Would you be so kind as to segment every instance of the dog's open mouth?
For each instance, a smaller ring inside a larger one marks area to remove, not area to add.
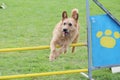
[[[68,36],[69,34],[69,32],[63,32],[64,36]]]

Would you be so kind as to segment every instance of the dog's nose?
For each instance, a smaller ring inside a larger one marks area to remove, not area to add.
[[[67,32],[67,29],[63,29],[64,32]]]

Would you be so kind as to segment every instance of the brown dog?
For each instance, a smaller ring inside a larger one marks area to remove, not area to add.
[[[79,18],[78,11],[77,9],[73,9],[72,12],[72,14],[70,18],[68,18],[67,13],[66,11],[63,11],[62,15],[62,19],[56,26],[53,32],[53,37],[50,44],[51,52],[49,58],[50,61],[52,61],[57,58],[60,54],[64,52],[65,54],[67,50],[67,49],[69,46],[69,44],[74,43],[76,43],[78,39],[79,33],[78,16]],[[56,46],[60,46],[60,50],[59,48],[57,51]],[[75,47],[73,47],[72,50],[73,53],[74,51]]]

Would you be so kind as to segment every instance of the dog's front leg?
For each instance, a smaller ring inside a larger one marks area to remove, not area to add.
[[[68,45],[64,44],[66,45],[64,45],[59,49],[57,53],[56,58],[61,54],[64,52],[64,53],[67,52]]]
[[[49,58],[50,61],[53,61],[56,57],[57,54],[55,41],[51,41],[50,46],[51,52]]]

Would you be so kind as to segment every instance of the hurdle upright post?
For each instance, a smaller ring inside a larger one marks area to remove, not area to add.
[[[86,19],[87,23],[86,21],[87,25],[87,42],[88,46],[87,44],[88,54],[88,71],[89,79],[92,80],[92,71],[91,64],[92,66],[91,55],[91,32],[90,19],[89,20],[90,16],[90,12],[89,5],[89,0],[86,0]]]

